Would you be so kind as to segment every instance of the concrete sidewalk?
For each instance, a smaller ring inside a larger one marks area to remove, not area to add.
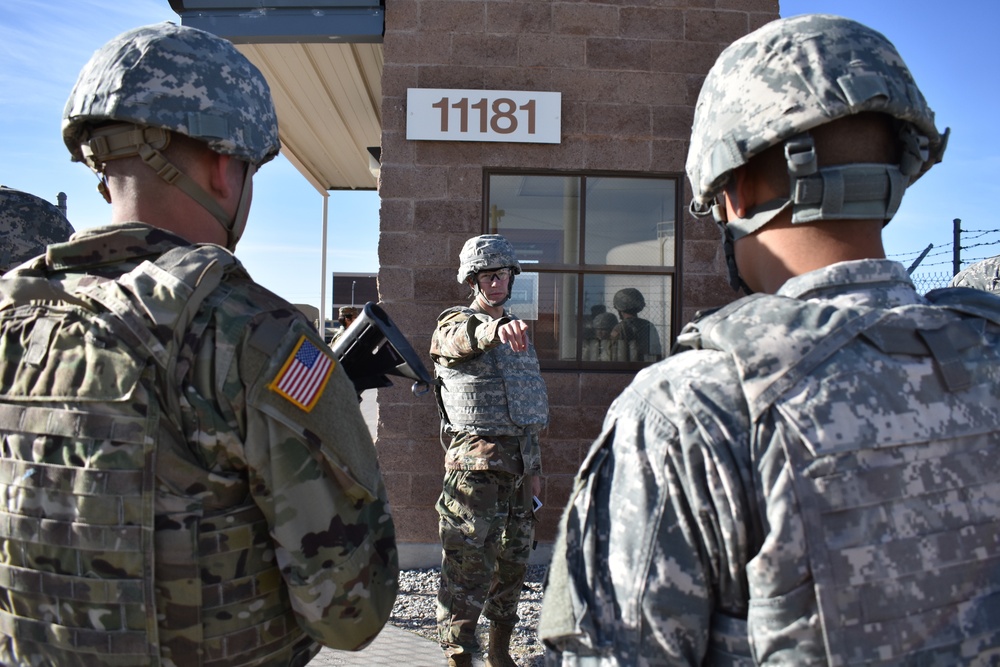
[[[447,663],[442,650],[436,642],[387,623],[384,628],[370,645],[361,651],[340,651],[324,647],[310,663],[308,667],[444,667]],[[374,439],[377,419],[377,390],[368,390],[363,393],[360,407]],[[481,667],[483,661],[474,659],[474,665]]]
[[[309,667],[444,667],[447,662],[440,647],[436,642],[395,626],[387,624],[373,642],[363,650],[357,652],[341,651],[325,648],[309,663]],[[482,659],[474,658],[473,663],[476,667],[483,667]]]

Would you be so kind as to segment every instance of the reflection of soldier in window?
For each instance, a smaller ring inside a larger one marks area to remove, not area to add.
[[[618,318],[614,314],[606,312],[602,312],[595,315],[591,322],[591,328],[592,337],[584,342],[583,359],[590,361],[611,361],[615,360],[612,349],[611,332],[618,322]]]
[[[622,319],[611,332],[610,339],[614,343],[615,361],[654,361],[661,358],[662,350],[658,333],[651,322],[636,315],[645,307],[644,297],[638,289],[629,287],[618,291],[613,298],[613,305]]]

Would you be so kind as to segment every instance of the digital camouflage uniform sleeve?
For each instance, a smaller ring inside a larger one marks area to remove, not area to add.
[[[226,377],[227,387],[245,387],[245,444],[252,494],[270,523],[278,561],[301,627],[320,644],[339,649],[359,649],[371,641],[386,623],[398,589],[398,561],[394,527],[371,435],[360,411],[355,388],[315,330],[293,308],[285,318],[256,317],[244,331],[237,363],[233,363]],[[303,360],[308,363],[314,358],[314,368],[330,363],[328,371],[317,371],[315,390],[301,390],[282,384]]]
[[[539,634],[550,650],[548,665],[634,666],[750,664],[745,623],[748,596],[744,566],[750,554],[749,526],[753,523],[745,480],[749,480],[748,419],[733,366],[722,353],[698,351],[680,354],[642,371],[611,406],[602,431],[583,464],[560,525],[546,588]]]
[[[505,315],[495,320],[486,314],[477,312],[470,308],[457,308],[448,310],[441,314],[431,340],[430,355],[433,361],[444,366],[451,366],[490,349],[500,344],[498,332],[499,327],[513,319]]]

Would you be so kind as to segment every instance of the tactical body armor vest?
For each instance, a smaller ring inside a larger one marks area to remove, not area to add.
[[[241,271],[231,254],[213,245],[177,248],[121,277],[68,291],[44,274],[44,261],[0,280],[0,348],[6,367],[0,382],[0,486],[4,500],[0,515],[0,653],[41,665],[181,666],[250,664],[301,639],[274,560],[266,520],[250,498],[246,480],[235,474],[223,484],[201,465],[182,433],[180,381],[192,361],[179,354],[185,336],[199,336],[209,320],[192,321],[206,299],[218,305],[229,290],[219,287],[226,272]]]
[[[507,344],[501,344],[479,355],[450,368],[435,364],[435,372],[440,381],[439,392],[446,429],[451,433],[465,432],[477,435],[512,435],[517,436],[540,431],[548,422],[547,393],[532,344],[525,352],[513,352]],[[476,313],[472,309],[458,307],[444,312],[465,311],[471,314]]]
[[[736,361],[754,429],[754,452],[780,446],[785,452],[801,517],[823,636],[816,655],[806,655],[793,639],[804,608],[791,600],[752,600],[748,622],[755,660],[763,664],[776,649],[794,647],[802,664],[991,664],[1000,650],[1000,458],[997,454],[1000,415],[1000,300],[973,290],[939,290],[928,295],[934,306],[916,305],[887,310],[844,310],[827,304],[761,295],[738,301],[692,326],[681,339],[689,346],[728,351]]]

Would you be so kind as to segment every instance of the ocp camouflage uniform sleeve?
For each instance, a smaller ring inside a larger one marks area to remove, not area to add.
[[[247,388],[245,449],[250,471],[251,492],[270,523],[277,558],[301,627],[318,642],[337,649],[358,649],[370,642],[386,623],[398,589],[398,562],[394,526],[370,433],[360,411],[354,387],[338,363],[334,367],[314,406],[307,412],[274,389],[273,382],[304,340],[333,360],[332,353],[302,317],[287,321],[260,319],[247,327],[238,365],[234,364],[227,382],[243,384]]]
[[[431,339],[430,356],[434,362],[445,366],[449,366],[475,356],[500,344],[498,328],[512,319],[506,316],[494,319],[485,314],[476,313],[469,308],[442,313]]]
[[[717,664],[712,658],[713,644],[730,638],[719,637],[726,619],[745,619],[748,595],[743,567],[749,557],[749,481],[748,418],[736,387],[739,383],[727,358],[716,352],[688,352],[644,370],[611,406],[603,429],[582,466],[563,517],[549,575],[539,634],[552,651],[548,665],[577,665],[577,657],[590,656],[594,665],[630,664],[640,666]],[[743,636],[731,640],[749,657],[744,625]],[[683,380],[698,377],[697,388]]]

